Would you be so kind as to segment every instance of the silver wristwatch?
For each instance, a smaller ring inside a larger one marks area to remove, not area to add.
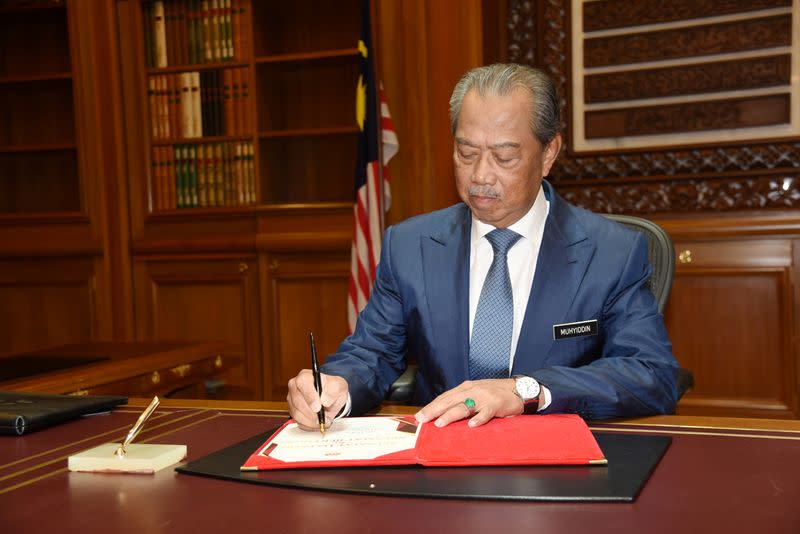
[[[513,377],[515,380],[515,386],[514,391],[516,395],[520,397],[523,402],[524,407],[523,414],[533,414],[537,412],[539,405],[539,399],[541,391],[541,387],[538,381],[532,377],[521,375],[517,375]]]

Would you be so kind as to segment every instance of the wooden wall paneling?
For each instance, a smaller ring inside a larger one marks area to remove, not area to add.
[[[266,400],[284,400],[287,394],[286,383],[301,370],[310,367],[309,332],[313,332],[319,357],[323,360],[334,351],[348,333],[346,300],[348,289],[350,266],[349,252],[321,252],[310,250],[303,253],[283,253],[263,254],[260,259],[262,286],[262,330],[264,334],[264,379]]]
[[[679,404],[679,413],[752,417],[795,417],[799,415],[795,379],[798,363],[793,344],[793,327],[792,311],[794,296],[791,280],[796,267],[793,263],[791,241],[778,239],[715,241],[677,240],[674,245],[679,260],[670,300],[665,315],[675,354],[682,366],[691,369],[695,376],[695,387]]]
[[[119,73],[120,63],[115,6],[112,2],[89,3],[75,3],[70,10],[78,29],[72,34],[78,50],[75,63],[76,85],[82,88],[76,95],[76,112],[81,119],[78,130],[80,153],[85,162],[85,192],[93,236],[103,243],[104,255],[98,278],[98,302],[101,307],[100,312],[101,330],[97,333],[101,339],[132,340],[134,333],[132,279],[130,263],[128,193],[125,163],[126,153],[122,107],[122,86]]]
[[[84,342],[95,338],[99,328],[98,308],[96,294],[96,264],[93,258],[48,258],[46,259],[4,259],[0,264],[0,354],[20,353],[58,345]]]
[[[391,163],[393,205],[387,215],[387,223],[395,223],[417,214],[445,207],[458,201],[452,169],[452,138],[449,125],[448,104],[453,86],[465,71],[483,63],[483,3],[479,0],[440,0],[432,3],[422,0],[384,0],[379,3],[379,27],[381,48],[380,67],[386,96],[400,144],[400,150]]]
[[[229,391],[224,395],[235,398],[257,399],[262,398],[259,319],[258,262],[254,255],[208,254],[198,255],[181,255],[145,256],[135,258],[133,266],[136,309],[137,339],[147,341],[218,341],[232,344],[240,348],[244,356],[243,365],[229,371],[225,376]]]

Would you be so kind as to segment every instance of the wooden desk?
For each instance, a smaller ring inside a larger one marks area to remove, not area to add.
[[[57,347],[16,356],[31,358],[43,357],[55,362],[61,359],[86,358],[107,358],[97,362],[0,382],[0,390],[13,391],[30,391],[78,395],[118,394],[145,397],[155,395],[165,396],[177,390],[194,385],[201,385],[204,380],[215,376],[240,363],[240,359],[231,346],[219,343],[155,342],[97,342]],[[5,358],[0,358],[1,367]]]
[[[543,503],[401,498],[343,494],[243,484],[178,474],[168,468],[154,475],[107,475],[66,472],[66,456],[102,442],[119,440],[148,401],[141,399],[106,416],[91,417],[22,437],[0,437],[0,524],[3,532],[103,531],[119,533],[228,532],[307,532],[311,533],[370,532],[410,534],[420,532],[471,532],[618,533],[768,532],[797,534],[800,530],[800,422],[688,417],[659,417],[592,425],[596,431],[669,434],[674,441],[635,503]],[[141,435],[141,441],[188,444],[190,460],[248,438],[285,419],[285,404],[275,403],[165,400]],[[409,410],[396,406],[393,413]]]

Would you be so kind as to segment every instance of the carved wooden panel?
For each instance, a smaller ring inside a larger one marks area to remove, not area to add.
[[[680,148],[667,144],[627,150],[616,149],[577,153],[573,148],[572,129],[568,125],[565,146],[549,177],[559,192],[569,200],[594,211],[639,213],[716,211],[744,209],[800,208],[800,138],[789,135],[776,139],[731,142],[721,135],[717,139]],[[734,68],[722,61],[701,61],[701,67],[713,64],[706,70],[690,65],[659,67],[648,65],[638,72],[650,71],[647,82],[633,74],[596,73],[589,77],[588,86],[600,100],[618,91],[626,98],[635,99],[638,90],[651,97],[673,92],[730,90],[740,79],[742,87],[753,87],[757,77],[763,90],[786,81],[786,51],[761,57],[761,67],[746,62],[757,62],[755,57],[746,58]],[[571,0],[508,0],[508,60],[540,66],[552,76],[561,97],[564,122],[570,126],[573,111],[568,104],[573,90],[570,57]],[[623,0],[601,1],[585,3],[587,28],[595,30],[615,28],[619,25],[648,24],[737,13],[746,13],[773,8],[784,10],[793,4],[787,0],[726,0],[635,2]],[[672,68],[682,69],[672,78],[667,71]],[[792,94],[792,111],[797,104],[796,95]],[[745,73],[758,71],[758,75],[749,76]]]
[[[791,242],[786,240],[736,240],[732,241],[680,241],[675,243],[676,251],[685,263],[679,262],[669,304],[665,315],[673,344],[673,350],[681,365],[693,370],[696,387],[681,400],[678,413],[735,416],[799,417],[796,388],[793,379],[797,372],[797,360],[792,342],[792,307],[793,293],[791,284],[792,254]]]
[[[226,372],[225,379],[231,392],[226,395],[233,398],[261,399],[261,378],[260,339],[258,327],[258,274],[257,263],[254,256],[235,257],[207,255],[203,256],[170,256],[151,258],[137,258],[134,263],[134,285],[136,308],[136,329],[138,339],[148,341],[221,341],[235,346],[244,356],[243,364]]]
[[[51,259],[46,261],[26,260],[4,260],[0,262],[0,354],[20,353],[48,347],[92,340],[98,331],[97,305],[95,291],[95,264],[92,258],[66,259]]]
[[[309,331],[314,333],[318,355],[322,363],[326,356],[334,352],[348,333],[346,303],[350,265],[349,254],[309,252],[305,254],[273,254],[262,257],[262,318],[262,330],[264,334],[265,365],[264,370],[265,400],[286,400],[287,382],[301,370],[310,368]]]
[[[588,3],[584,10],[584,24],[587,30],[601,30],[629,26],[633,24],[651,24],[696,18],[734,14],[779,6],[789,6],[793,0],[651,0],[644,2],[632,2],[628,0],[602,0]]]

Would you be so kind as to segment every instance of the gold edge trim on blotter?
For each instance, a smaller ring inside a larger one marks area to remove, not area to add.
[[[0,466],[0,470],[2,470],[19,463],[26,462],[39,457],[53,453],[59,450],[91,440],[99,437],[118,432],[123,432],[130,427],[130,425],[126,425],[85,438],[34,454],[18,460],[16,460]],[[154,416],[154,420],[160,419],[170,414],[167,413]],[[1,477],[0,480],[4,480]]]
[[[31,484],[50,477],[54,476],[63,472],[68,471],[66,467],[56,470],[25,481],[5,488],[0,488],[0,495]]]
[[[56,470],[5,488],[0,488],[0,495],[11,491],[15,489],[21,488],[63,472],[68,472],[67,467],[57,468]],[[187,424],[160,434],[148,437],[148,439],[139,441],[141,443],[146,443],[150,441],[180,430],[221,417],[221,414],[215,413],[209,417],[196,421]],[[43,466],[68,458],[68,456],[63,456],[58,459],[40,465]],[[210,410],[203,410],[204,413]]]
[[[639,433],[655,433],[675,435],[715,436],[724,437],[750,438],[753,439],[769,439],[795,441],[800,441],[800,436],[777,436],[765,435],[743,434],[738,434],[718,432],[703,432],[664,430],[632,429],[623,428],[589,427],[593,430],[600,431],[618,432]]]
[[[680,424],[654,423],[621,422],[616,422],[612,423],[596,423],[614,426],[631,426],[667,428],[685,428],[698,429],[721,430],[733,430],[754,432],[796,433],[800,435],[800,429],[795,430],[787,429],[773,429],[749,427],[723,426],[696,425]],[[591,423],[589,426],[594,427]]]
[[[108,431],[61,446],[32,456],[17,460],[2,467],[10,466],[17,463],[29,461],[34,458],[53,453],[59,450],[81,444],[87,441],[94,440],[112,434],[119,432],[124,432],[130,428],[130,424],[123,427]],[[0,476],[0,482],[46,466],[67,458],[68,454],[19,470],[6,475]],[[162,422],[162,423],[143,430],[142,434],[149,434],[153,431],[164,426],[184,420],[190,417],[201,415],[208,412],[210,410],[200,410],[169,421]]]

